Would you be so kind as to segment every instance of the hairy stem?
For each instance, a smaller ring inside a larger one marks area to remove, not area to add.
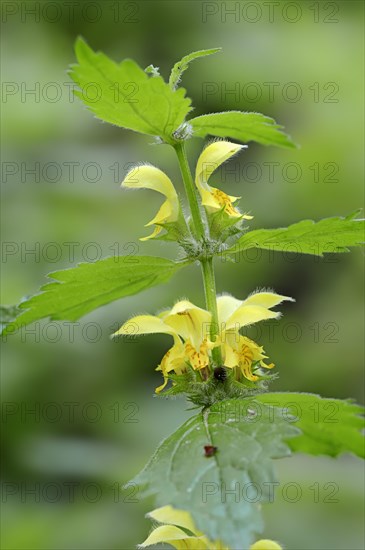
[[[216,291],[215,276],[213,262],[213,258],[207,258],[209,259],[202,260],[201,263],[204,285],[205,297],[207,310],[212,314],[212,321],[210,329],[210,337],[213,342],[219,333],[218,317],[217,302]],[[221,346],[212,349],[212,354],[213,360],[218,366],[222,365]]]
[[[199,206],[196,189],[193,180],[187,159],[184,142],[173,145],[177,155],[192,216],[194,235],[198,241],[202,241],[208,238],[209,236],[202,220],[202,214]],[[217,302],[215,276],[212,256],[200,260],[204,285],[206,308],[212,315],[212,320],[210,330],[210,338],[214,342],[219,332]],[[221,347],[215,347],[212,351],[213,361],[217,364],[222,365]]]
[[[196,191],[187,159],[184,142],[179,142],[174,146],[179,162],[181,172],[192,216],[194,227],[194,235],[197,240],[201,240],[206,234],[199,205]]]

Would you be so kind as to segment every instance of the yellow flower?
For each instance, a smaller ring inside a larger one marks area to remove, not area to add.
[[[171,181],[164,172],[153,166],[149,165],[143,165],[135,167],[129,171],[121,185],[128,188],[145,188],[154,190],[160,193],[167,198],[160,208],[156,215],[145,227],[157,224],[152,234],[139,240],[143,241],[156,237],[162,231],[162,227],[158,224],[163,224],[173,222],[178,222],[180,210],[179,200],[175,189]]]
[[[138,547],[143,548],[153,545],[163,543],[169,544],[178,550],[190,549],[191,550],[230,550],[228,547],[223,545],[220,541],[212,542],[199,531],[196,528],[189,512],[175,509],[169,505],[154,510],[146,516],[162,525],[155,527],[145,541]],[[250,546],[250,550],[282,550],[281,546],[275,542],[270,540],[260,540]],[[185,530],[194,534],[189,536]]]
[[[210,541],[199,531],[196,528],[189,512],[175,509],[169,505],[154,510],[146,516],[163,525],[154,528],[148,537],[139,547],[143,548],[154,544],[167,543],[179,550],[187,549],[196,550],[229,550],[228,547],[222,545],[219,541],[214,543]],[[189,536],[185,530],[194,534]]]
[[[268,539],[262,539],[251,545],[250,550],[283,550],[281,546],[276,542]]]
[[[280,312],[271,311],[271,308],[287,300],[294,301],[292,298],[284,296],[271,292],[258,292],[249,296],[246,300],[241,301],[229,295],[222,296],[217,299],[218,316],[220,332],[220,340],[222,347],[224,365],[229,368],[233,368],[238,367],[245,378],[254,382],[260,377],[252,373],[252,365],[270,369],[274,367],[273,362],[267,365],[264,361],[267,357],[264,353],[264,349],[247,337],[243,336],[239,332],[241,328],[263,320],[272,319],[276,319],[280,317]]]
[[[168,381],[168,374],[172,372],[178,375],[185,373],[189,364],[195,370],[202,370],[210,365],[212,348],[219,345],[222,347],[224,367],[237,368],[245,378],[254,382],[260,377],[252,372],[252,367],[274,368],[272,363],[267,365],[264,361],[265,357],[263,348],[239,332],[242,327],[267,319],[278,319],[280,313],[270,309],[286,300],[294,301],[289,297],[283,296],[270,292],[256,292],[243,301],[227,295],[218,298],[217,303],[219,327],[217,342],[212,342],[209,336],[212,319],[211,313],[197,306],[186,300],[178,301],[171,310],[166,310],[156,316],[150,315],[143,315],[135,316],[125,323],[113,336],[122,335],[130,335],[130,326],[138,327],[134,334],[154,334],[159,333],[171,335],[174,341],[173,345],[163,357],[157,369],[161,371],[164,377],[164,383],[156,389],[156,394],[163,390]]]
[[[224,211],[231,217],[247,219],[252,219],[252,216],[247,215],[243,215],[232,205],[241,197],[230,196],[219,189],[212,187],[207,183],[212,174],[220,165],[239,151],[247,146],[235,144],[227,141],[215,141],[206,147],[201,154],[198,160],[196,168],[195,182],[201,196],[202,203],[209,212],[220,211],[224,206]]]
[[[134,317],[124,324],[113,336],[130,334],[129,328],[131,323],[138,328],[135,334],[147,334],[160,333],[172,335],[175,344],[164,356],[157,370],[161,370],[164,376],[164,384],[156,389],[157,394],[167,385],[167,374],[173,371],[177,374],[185,373],[188,362],[196,370],[201,370],[209,365],[209,357],[208,350],[213,346],[208,337],[209,332],[208,328],[211,323],[211,314],[205,310],[198,307],[185,299],[176,303],[172,309],[163,312],[157,316],[147,315],[141,315]]]
[[[208,181],[212,173],[224,162],[246,146],[223,141],[216,141],[207,146],[201,154],[198,160],[196,170],[196,184],[201,196],[202,203],[210,213],[224,209],[228,216],[241,219],[253,219],[248,215],[243,215],[232,205],[239,197],[230,196],[219,189],[209,186]],[[181,229],[186,227],[181,210],[178,196],[173,184],[167,175],[159,169],[151,165],[142,165],[131,168],[120,186],[127,188],[144,188],[154,190],[167,197],[154,218],[146,226],[156,225],[151,235],[139,240],[143,241],[156,237],[163,229],[162,224],[179,222]]]

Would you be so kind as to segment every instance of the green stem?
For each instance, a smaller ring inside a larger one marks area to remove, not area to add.
[[[205,230],[195,188],[187,158],[185,149],[184,142],[180,142],[174,145],[174,146],[179,162],[181,172],[192,216],[194,227],[195,237],[200,241],[205,235]]]
[[[213,258],[207,258],[209,259],[202,260],[201,263],[204,285],[205,297],[207,310],[212,314],[212,321],[210,329],[210,337],[213,342],[219,333],[217,302],[215,276],[213,262]],[[212,354],[213,360],[218,366],[222,365],[222,360],[221,349],[220,346],[212,349]]]
[[[174,146],[179,162],[181,172],[192,216],[194,231],[194,236],[199,240],[208,239],[207,231],[202,220],[202,214],[198,202],[196,189],[194,184],[189,165],[187,160],[184,142],[180,142]],[[219,332],[217,304],[215,276],[212,257],[200,259],[204,285],[206,308],[212,315],[212,320],[210,330],[210,337],[214,342]],[[219,365],[222,364],[221,348],[217,347],[212,350],[213,361]]]

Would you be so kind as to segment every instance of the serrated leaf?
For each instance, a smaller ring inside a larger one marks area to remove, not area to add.
[[[246,249],[253,248],[258,248],[272,250],[316,255],[321,256],[325,253],[340,253],[349,251],[348,247],[360,245],[364,243],[364,220],[360,219],[356,220],[349,216],[345,218],[341,217],[326,218],[317,222],[310,220],[304,220],[294,224],[286,228],[270,229],[260,229],[247,232],[230,248],[225,251],[224,254],[237,254]]]
[[[12,333],[22,327],[42,318],[49,318],[53,320],[62,320],[75,321],[87,313],[101,306],[126,296],[131,296],[153,286],[168,281],[185,263],[177,263],[167,259],[150,256],[118,256],[106,258],[92,263],[81,263],[77,267],[51,273],[47,276],[55,281],[42,286],[40,293],[33,296],[19,305],[21,312],[15,320],[7,325],[4,334]]]
[[[184,120],[186,115],[190,110],[190,99],[185,98],[185,90],[181,88],[175,91],[159,76],[150,76],[132,60],[126,59],[117,64],[101,52],[95,52],[80,38],[76,41],[75,52],[79,63],[71,66],[70,76],[81,89],[75,93],[97,117],[104,121],[142,133],[154,136],[159,136],[167,142],[173,142],[171,136]]]
[[[188,420],[173,434],[163,441],[146,467],[133,481],[142,488],[142,496],[156,494],[157,506],[169,504],[176,508],[189,511],[197,528],[213,541],[220,540],[232,548],[247,548],[263,528],[258,503],[268,501],[271,483],[276,481],[272,459],[290,455],[288,445],[282,441],[299,434],[299,430],[283,419],[279,409],[264,406],[249,399],[237,400],[227,400],[216,404]],[[217,453],[207,458],[203,450],[206,445],[217,446]],[[257,491],[257,498],[251,497],[250,488]]]
[[[179,61],[175,64],[171,72],[169,79],[169,83],[170,87],[174,90],[181,79],[182,74],[187,69],[190,62],[196,59],[214,54],[222,50],[219,48],[215,48],[213,49],[209,49],[193,52],[185,56]]]
[[[292,148],[296,147],[289,136],[282,132],[282,126],[279,125],[271,118],[259,113],[244,112],[238,111],[225,111],[227,112],[213,113],[204,115],[188,120],[189,124],[193,127],[194,136],[203,138],[209,135],[234,139],[245,143],[250,141],[254,141],[264,145],[273,145]]]
[[[365,441],[361,431],[364,427],[364,408],[348,400],[323,398],[315,394],[301,393],[272,393],[260,394],[256,399],[265,404],[288,410],[294,424],[301,430],[302,434],[295,438],[287,441],[293,452],[301,452],[316,455],[326,455],[335,457],[345,452],[350,452],[362,458],[365,458]]]

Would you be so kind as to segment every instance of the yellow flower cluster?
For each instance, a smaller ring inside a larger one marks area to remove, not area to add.
[[[139,547],[144,548],[153,545],[163,543],[169,544],[178,550],[231,550],[219,541],[213,542],[208,539],[205,535],[196,529],[189,512],[175,509],[169,505],[156,509],[147,515],[148,517],[161,525],[154,528],[147,538]],[[251,545],[249,550],[282,550],[282,547],[274,541],[266,539],[262,539]],[[188,536],[187,531],[193,534]]]
[[[215,212],[223,209],[229,217],[240,219],[253,219],[250,215],[240,213],[238,209],[233,205],[240,197],[229,196],[221,190],[210,186],[208,181],[213,172],[226,161],[246,146],[232,143],[227,141],[217,141],[208,145],[203,151],[199,157],[196,168],[195,183],[201,197],[202,204],[208,212]],[[174,186],[168,176],[161,170],[151,165],[140,165],[130,170],[121,185],[126,188],[145,188],[155,190],[167,198],[156,215],[146,226],[154,225],[156,226],[152,234],[139,240],[146,240],[156,237],[162,230],[162,224],[177,223],[181,215],[180,202]]]
[[[222,351],[223,365],[228,368],[235,369],[247,379],[254,382],[259,379],[260,368],[270,369],[274,367],[273,363],[265,363],[266,356],[263,349],[249,338],[240,334],[240,329],[263,320],[279,318],[280,313],[270,309],[285,301],[294,299],[272,292],[255,292],[243,301],[228,295],[224,295],[217,298],[218,317],[218,334],[214,343],[210,338],[210,331],[212,320],[211,313],[186,300],[179,301],[171,309],[163,311],[158,316],[148,315],[135,316],[124,324],[114,335],[128,335],[131,322],[137,329],[136,334],[146,334],[161,333],[171,335],[174,341],[173,345],[166,353],[157,369],[161,371],[164,377],[164,383],[155,390],[157,394],[167,385],[169,373],[183,374],[189,365],[195,370],[201,370],[209,367],[211,358],[211,350],[215,347],[220,346]]]

